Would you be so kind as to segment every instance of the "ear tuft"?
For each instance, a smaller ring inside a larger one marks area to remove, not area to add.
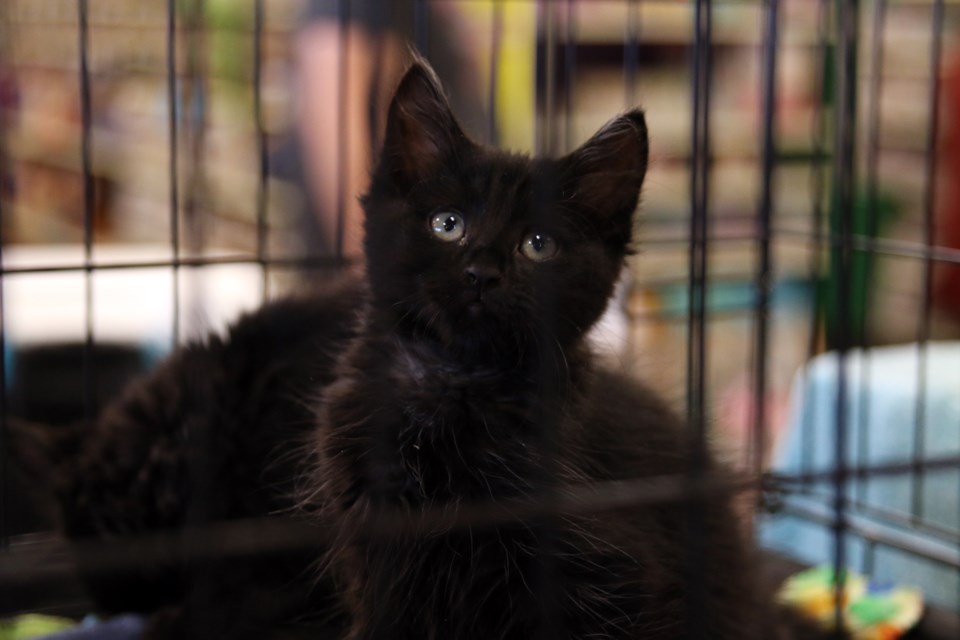
[[[632,217],[637,205],[647,166],[649,153],[647,131],[644,115],[640,109],[634,109],[610,121],[579,148],[563,159],[564,166],[563,189],[578,206],[592,215],[599,217],[617,236],[628,243],[632,230]]]
[[[437,75],[424,59],[415,56],[414,61],[403,77],[392,100],[388,114],[381,166],[399,186],[408,188],[432,173],[464,145],[470,144],[454,117]]]

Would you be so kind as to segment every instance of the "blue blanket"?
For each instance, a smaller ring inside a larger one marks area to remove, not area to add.
[[[849,351],[843,361],[847,390],[845,402],[847,465],[860,465],[911,462],[916,454],[921,461],[960,455],[960,342],[930,342],[925,354],[915,345]],[[845,565],[881,580],[921,586],[928,601],[960,611],[960,465],[940,470],[927,470],[921,474],[905,473],[848,481],[845,487],[851,521],[862,533],[845,533]],[[839,357],[833,352],[814,358],[797,376],[793,386],[789,424],[775,455],[774,470],[787,473],[826,471],[835,467],[835,435],[837,427]],[[808,564],[828,563],[833,559],[834,537],[829,525],[834,487],[830,481],[810,484],[803,495],[789,496],[785,503],[799,512],[768,517],[759,525],[762,544]],[[894,542],[873,544],[871,538]]]

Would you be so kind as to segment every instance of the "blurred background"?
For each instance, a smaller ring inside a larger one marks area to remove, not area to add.
[[[859,480],[845,489],[853,511],[850,558],[888,578],[924,581],[933,601],[960,609],[960,464],[925,469],[925,458],[960,453],[960,134],[960,2],[791,0],[629,0],[336,2],[284,0],[4,0],[0,12],[0,180],[4,413],[51,423],[90,416],[128,380],[185,340],[216,329],[267,298],[322,285],[329,273],[361,266],[358,196],[363,192],[390,94],[414,46],[437,67],[465,129],[477,140],[523,152],[556,155],[571,150],[616,113],[638,104],[646,110],[652,153],[639,216],[638,251],[597,341],[611,362],[644,378],[702,424],[728,458],[746,470],[790,473],[830,468],[835,429],[849,423],[850,465],[907,460],[910,469],[893,480]],[[795,491],[815,502],[781,512],[769,526],[771,544],[796,550],[795,536],[821,540],[801,559],[824,562],[835,522],[821,509],[833,488],[804,480]],[[855,405],[837,409],[837,386],[846,386]],[[698,108],[708,113],[705,138],[695,136]],[[691,240],[698,214],[706,223],[703,243]],[[31,526],[8,516],[6,535]],[[709,47],[697,28],[709,10]],[[707,199],[697,205],[698,174],[704,176]],[[902,532],[923,548],[903,551]],[[837,152],[846,138],[853,144],[845,161]]]

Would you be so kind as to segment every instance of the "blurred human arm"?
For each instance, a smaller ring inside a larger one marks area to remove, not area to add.
[[[372,141],[379,139],[380,130],[371,132],[370,113],[377,114],[378,124],[385,105],[375,104],[371,113],[370,101],[388,94],[403,68],[404,50],[397,35],[384,31],[371,31],[355,24],[341,25],[337,19],[313,21],[301,29],[296,38],[297,83],[296,126],[301,139],[306,185],[319,213],[322,230],[334,249],[340,248],[344,257],[360,257],[362,253],[362,213],[358,199],[366,189],[373,158]]]

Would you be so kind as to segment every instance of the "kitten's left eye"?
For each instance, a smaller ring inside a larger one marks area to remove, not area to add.
[[[533,232],[525,236],[521,242],[520,247],[520,252],[527,258],[536,262],[542,262],[555,257],[558,252],[558,244],[549,236],[542,233]]]
[[[441,240],[449,242],[460,240],[465,235],[465,225],[461,216],[455,212],[441,212],[432,216],[430,223],[430,228],[434,235]]]

